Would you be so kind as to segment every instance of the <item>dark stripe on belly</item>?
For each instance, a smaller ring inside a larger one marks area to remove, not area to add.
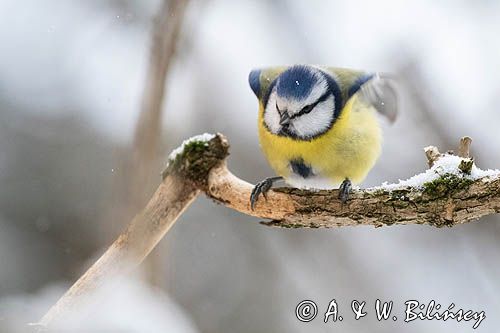
[[[298,159],[290,161],[290,165],[292,169],[292,170],[295,174],[299,175],[304,178],[308,178],[314,176],[313,171],[312,173],[312,168],[304,163],[303,159]]]

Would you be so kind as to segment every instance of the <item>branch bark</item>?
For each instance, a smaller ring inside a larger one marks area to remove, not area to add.
[[[484,178],[473,180],[443,176],[422,189],[410,187],[391,191],[381,190],[357,190],[352,193],[348,202],[343,205],[338,198],[338,190],[314,192],[289,188],[280,188],[269,191],[266,201],[261,198],[257,203],[254,211],[250,209],[249,198],[253,186],[237,177],[228,170],[225,161],[228,154],[229,144],[223,135],[218,134],[208,141],[192,140],[184,145],[182,150],[169,164],[163,174],[163,181],[145,208],[102,256],[68,291],[49,311],[39,323],[43,326],[49,326],[55,321],[62,318],[67,311],[74,309],[106,278],[129,271],[141,263],[199,193],[203,192],[210,198],[219,203],[248,215],[271,220],[262,224],[276,227],[309,228],[366,225],[378,227],[399,224],[426,224],[438,227],[453,226],[474,220],[486,215],[500,212],[500,177]],[[461,141],[461,156],[469,156],[470,139]],[[434,147],[433,162],[443,155]]]

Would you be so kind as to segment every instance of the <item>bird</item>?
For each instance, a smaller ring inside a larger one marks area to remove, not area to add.
[[[394,77],[388,74],[333,67],[299,64],[287,66],[271,67],[252,70],[248,77],[249,85],[259,102],[258,129],[260,146],[268,162],[277,175],[263,180],[255,185],[250,195],[250,206],[253,211],[261,193],[267,200],[267,193],[275,182],[283,180],[289,185],[296,188],[317,190],[339,188],[339,199],[344,205],[347,201],[353,185],[363,181],[381,154],[382,132],[378,114],[386,117],[391,123],[395,121],[398,111],[398,100]]]

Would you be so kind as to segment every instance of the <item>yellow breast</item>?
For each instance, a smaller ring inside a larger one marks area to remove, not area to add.
[[[310,141],[301,141],[273,134],[267,130],[263,123],[264,106],[260,105],[259,116],[259,136],[261,147],[271,166],[277,174],[283,177],[290,185],[298,187],[323,188],[333,188],[347,178],[356,183],[362,182],[375,163],[380,154],[382,137],[380,127],[373,107],[360,102],[353,97],[347,103],[331,129],[321,136]],[[312,167],[315,177],[304,179],[293,173],[289,161],[302,159],[304,163]]]

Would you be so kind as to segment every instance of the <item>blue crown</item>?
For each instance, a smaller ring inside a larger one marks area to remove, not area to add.
[[[294,65],[281,74],[276,84],[277,94],[284,98],[291,98],[299,100],[307,97],[313,88],[318,82],[318,77],[309,67],[302,65]]]

